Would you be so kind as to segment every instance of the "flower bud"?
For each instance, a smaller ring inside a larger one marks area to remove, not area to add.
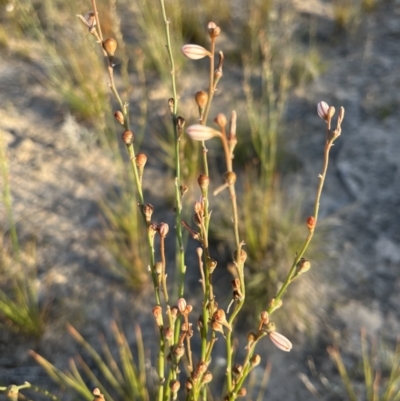
[[[114,114],[115,119],[122,125],[124,125],[124,117],[122,112],[118,110]]]
[[[310,261],[304,258],[301,258],[299,262],[297,263],[296,268],[296,275],[298,275],[306,272],[311,268],[311,264]]]
[[[139,153],[136,157],[135,159],[137,167],[140,168],[144,168],[145,165],[147,161],[147,156],[143,153]]]
[[[169,385],[172,392],[173,393],[177,393],[179,391],[180,387],[180,382],[177,380],[172,380]]]
[[[160,223],[158,226],[158,231],[160,235],[160,237],[165,238],[167,235],[169,231],[169,225],[166,223]]]
[[[160,327],[163,325],[162,310],[161,306],[157,305],[159,306],[155,306],[152,311],[154,317],[155,317],[157,325]]]
[[[104,40],[102,44],[103,47],[109,57],[115,56],[114,55],[117,48],[117,41],[113,38],[109,38],[105,40]]]
[[[330,120],[333,118],[333,117],[335,113],[335,108],[334,106],[330,106],[327,113],[329,121]]]
[[[247,391],[246,388],[240,388],[240,389],[237,394],[238,397],[244,397],[247,395]]]
[[[129,130],[125,130],[122,135],[122,139],[123,141],[127,146],[132,144],[134,139],[134,134]]]
[[[243,366],[239,364],[235,364],[232,369],[232,373],[236,376],[238,376],[242,373],[243,369]]]
[[[184,314],[186,309],[187,304],[185,299],[184,298],[180,298],[177,303],[177,305],[178,309],[181,314]]]
[[[273,331],[268,334],[270,339],[276,347],[283,351],[288,352],[292,349],[292,344],[286,337],[279,333],[275,331]]]
[[[183,184],[183,185],[180,186],[180,192],[182,198],[185,194],[186,194],[188,190],[188,186]]]
[[[201,361],[197,364],[196,370],[200,375],[205,373],[206,372],[208,367],[207,364]]]
[[[219,36],[221,31],[220,27],[218,26],[213,22],[209,22],[207,27],[210,38],[215,38]]]
[[[316,220],[313,216],[309,216],[307,219],[307,225],[309,230],[313,230],[314,229],[316,224]]]
[[[221,129],[225,128],[227,124],[227,120],[226,116],[222,113],[220,113],[215,117],[214,121]]]
[[[221,133],[209,127],[200,124],[196,124],[188,127],[186,131],[188,135],[192,140],[201,141],[209,140],[210,139],[217,136],[221,136]]]
[[[264,324],[267,324],[269,321],[269,315],[267,311],[262,311],[264,312],[261,312],[260,316],[261,320]]]
[[[317,112],[320,118],[321,118],[326,121],[328,121],[328,112],[329,106],[326,102],[322,101],[318,103],[317,108]]]
[[[206,371],[208,372],[205,372],[202,379],[202,383],[205,384],[211,382],[213,377],[212,373],[210,371]]]
[[[147,204],[143,206],[143,212],[145,216],[146,222],[150,222],[151,220],[152,215],[154,210],[154,208],[151,204]]]
[[[260,364],[261,360],[261,359],[260,355],[256,354],[255,354],[251,357],[250,362],[252,368]]]
[[[235,173],[233,171],[229,171],[224,174],[224,178],[227,185],[234,185],[236,181],[237,177]]]
[[[204,109],[207,103],[208,99],[208,94],[204,91],[197,91],[195,95],[195,100],[199,108],[200,109]]]
[[[201,190],[204,191],[205,191],[208,189],[210,181],[210,179],[207,175],[203,174],[202,174],[198,177],[197,181]]]
[[[196,60],[204,58],[206,56],[211,57],[211,53],[203,47],[198,45],[192,44],[188,44],[183,46],[181,50],[186,57],[193,60]]]

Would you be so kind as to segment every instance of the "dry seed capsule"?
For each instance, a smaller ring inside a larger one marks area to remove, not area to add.
[[[137,167],[140,168],[144,168],[147,162],[147,156],[143,153],[139,153],[136,157],[135,159]]]
[[[206,371],[208,372],[205,372],[203,376],[202,381],[203,384],[210,383],[212,381],[213,377],[212,373],[210,371]]]
[[[125,130],[122,135],[122,139],[124,143],[128,146],[132,144],[134,139],[134,135],[132,131],[128,130]]]
[[[236,174],[234,172],[230,171],[231,172],[226,172],[224,175],[224,177],[226,184],[230,185],[234,185],[236,181]]]
[[[102,44],[103,47],[109,57],[113,57],[117,48],[117,41],[113,38],[109,38],[105,40],[104,40]]]
[[[210,180],[210,179],[207,175],[203,174],[202,174],[198,177],[197,181],[202,192],[207,190],[209,186]]]

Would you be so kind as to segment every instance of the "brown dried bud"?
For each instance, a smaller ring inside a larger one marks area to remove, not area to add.
[[[235,364],[232,369],[232,373],[236,376],[238,376],[242,373],[243,369],[243,366],[239,364]]]
[[[165,327],[163,333],[164,333],[164,337],[166,340],[170,340],[173,339],[174,333],[173,329],[170,327]]]
[[[316,224],[316,220],[313,216],[309,216],[307,219],[307,228],[308,226],[309,230],[313,230],[315,228]]]
[[[241,288],[240,280],[237,278],[233,280],[232,279],[231,284],[234,290],[240,290]]]
[[[154,267],[154,271],[155,271],[157,275],[161,275],[163,271],[163,263],[161,262],[156,262]]]
[[[231,171],[230,172],[226,172],[224,175],[224,178],[227,185],[234,185],[236,181],[237,178],[235,173]]]
[[[173,306],[172,308],[171,306],[170,312],[171,316],[173,319],[174,320],[175,320],[177,316],[179,311],[177,306]]]
[[[206,372],[208,367],[207,364],[201,361],[197,364],[196,369],[196,370],[200,375],[205,373]]]
[[[140,169],[143,169],[146,164],[147,160],[147,156],[143,153],[139,153],[136,157],[135,159],[137,167]]]
[[[125,130],[122,135],[122,139],[123,141],[127,146],[132,144],[134,139],[134,135],[132,131],[128,130]]]
[[[200,109],[204,109],[207,103],[208,99],[208,94],[204,91],[197,91],[195,95],[195,100],[199,108]]]
[[[221,31],[220,27],[218,26],[213,22],[209,22],[207,27],[210,38],[214,39],[215,38],[219,36]]]
[[[180,387],[180,382],[177,380],[172,380],[169,384],[170,388],[172,392],[173,393],[177,393],[179,391]]]
[[[184,314],[186,309],[187,304],[185,299],[184,298],[180,298],[177,303],[177,305],[178,309],[181,314]]]
[[[146,222],[150,222],[151,220],[152,215],[154,210],[154,208],[151,204],[147,204],[143,206],[143,209],[142,209],[145,216]]]
[[[96,388],[95,388],[92,393],[94,396],[95,397],[93,401],[101,401],[105,399],[104,395],[101,393],[100,389]]]
[[[217,261],[211,258],[208,258],[207,261],[207,267],[210,274],[212,274],[215,269],[217,266]]]
[[[270,313],[278,309],[282,306],[283,302],[281,299],[277,300],[274,298],[272,298],[269,305],[269,309]]]
[[[306,272],[311,268],[311,264],[310,261],[304,258],[301,258],[299,262],[297,263],[296,268],[296,274],[298,275]]]
[[[240,389],[237,394],[238,397],[243,397],[247,395],[247,391],[246,388],[240,388]]]
[[[267,324],[269,321],[269,315],[267,311],[262,311],[264,312],[261,312],[260,316],[261,320],[264,324]]]
[[[244,264],[247,258],[247,253],[242,248],[240,251],[239,264],[242,265]],[[233,255],[234,260],[237,261],[237,251],[235,251]]]
[[[222,323],[226,321],[226,315],[224,310],[222,309],[218,309],[215,313],[214,311],[213,317],[212,315],[213,320],[218,321],[216,322]]]
[[[108,56],[114,56],[115,52],[117,48],[117,41],[113,38],[109,38],[105,40],[104,40],[102,44],[102,45]]]
[[[261,359],[260,355],[256,354],[255,354],[251,357],[250,361],[251,367],[254,367],[260,364],[261,360]]]
[[[163,222],[158,225],[157,229],[159,233],[161,238],[165,238],[167,235],[169,231],[169,225],[167,223],[163,223]]]
[[[122,125],[124,125],[124,117],[122,112],[118,110],[114,114],[115,119]]]
[[[193,384],[190,378],[188,378],[185,383],[185,387],[187,391],[188,391],[192,390],[193,386]]]
[[[202,174],[198,177],[197,181],[202,192],[207,190],[209,186],[210,180],[209,176],[205,175],[206,174]]]
[[[185,354],[185,349],[183,345],[177,345],[177,346],[173,348],[173,353],[178,360]]]
[[[182,198],[185,194],[186,194],[188,190],[188,186],[186,185],[181,185],[180,188],[180,192]]]
[[[249,334],[248,332],[247,338],[248,344],[252,344],[257,338],[257,336],[254,332],[250,332]]]
[[[212,373],[210,371],[206,371],[208,372],[205,372],[201,381],[204,384],[208,383],[212,381],[213,377]]]
[[[170,112],[173,113],[174,111],[174,106],[175,102],[173,98],[169,98],[168,101],[168,105],[170,109]]]
[[[214,121],[221,129],[225,128],[227,124],[227,120],[226,116],[222,113],[220,113],[215,117]]]
[[[163,325],[162,310],[161,306],[157,305],[159,306],[155,306],[152,311],[154,317],[155,317],[157,325],[160,327]]]

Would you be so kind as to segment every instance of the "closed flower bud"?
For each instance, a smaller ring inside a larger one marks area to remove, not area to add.
[[[215,117],[214,121],[221,129],[225,128],[225,127],[227,124],[227,120],[226,116],[222,113],[220,113]]]
[[[206,372],[208,367],[206,363],[200,361],[197,366],[196,369],[196,370],[200,375],[205,373]]]
[[[247,395],[247,391],[246,388],[240,388],[240,389],[237,394],[239,398],[240,397],[243,397]]]
[[[232,369],[232,373],[236,376],[238,376],[242,373],[243,369],[243,366],[239,364],[235,364]]]
[[[160,223],[158,226],[158,231],[160,235],[160,237],[165,238],[167,235],[169,231],[169,225],[166,223]]]
[[[330,106],[327,113],[328,117],[328,119],[332,119],[335,113],[335,108],[334,106]]]
[[[316,222],[315,218],[313,216],[309,216],[307,219],[307,228],[308,226],[309,230],[311,230],[315,228]]]
[[[116,111],[114,114],[115,119],[122,125],[124,125],[124,117],[122,112],[120,111]]]
[[[301,258],[299,262],[297,263],[296,268],[296,274],[298,275],[306,272],[311,268],[311,264],[310,261],[304,258]]]
[[[123,141],[127,146],[132,144],[134,139],[134,134],[129,130],[125,130],[122,135],[122,139]]]
[[[173,339],[174,332],[172,328],[171,327],[167,327],[165,328],[164,329],[164,337],[166,340],[170,340]]]
[[[188,190],[188,186],[186,185],[181,185],[180,188],[180,192],[182,198],[185,194],[186,194]]]
[[[208,100],[208,96],[207,92],[203,91],[197,91],[195,95],[195,100],[197,104],[200,109],[204,109],[206,105]]]
[[[201,190],[203,191],[208,189],[210,181],[210,178],[206,175],[202,174],[198,177],[197,181]]]
[[[198,45],[192,44],[188,44],[183,46],[181,50],[186,57],[190,59],[195,60],[201,59],[207,56],[211,57],[211,53],[203,47]]]
[[[264,324],[267,324],[269,321],[269,315],[267,311],[263,311],[260,316],[261,320]]]
[[[157,305],[159,306],[155,306],[152,311],[154,318],[155,316],[156,322],[159,327],[163,325],[162,313],[162,309],[161,306]]]
[[[146,222],[150,222],[151,220],[152,215],[154,210],[154,208],[151,204],[147,204],[143,206],[143,212],[145,216]]]
[[[143,153],[139,153],[136,157],[135,159],[137,167],[140,168],[144,168],[144,167],[146,164],[147,160],[147,156]]]
[[[106,52],[108,56],[114,56],[115,52],[117,48],[117,41],[113,38],[109,38],[105,40],[104,40],[102,44],[104,49]]]
[[[283,351],[288,352],[292,349],[292,343],[285,337],[281,334],[275,331],[273,331],[268,334],[270,339],[276,347]]]
[[[236,174],[232,171],[228,172],[227,171],[224,175],[224,177],[226,184],[230,185],[234,185],[236,181],[237,177]]]
[[[192,125],[187,128],[186,132],[191,139],[198,141],[205,141],[217,136],[221,137],[221,133],[209,127],[199,124],[194,124],[196,125]]]
[[[177,393],[179,391],[180,387],[180,382],[177,380],[172,380],[169,385],[172,392],[173,393]]]
[[[177,303],[177,306],[180,313],[183,314],[185,313],[186,307],[187,306],[186,301],[184,298],[180,298]]]
[[[202,383],[204,384],[208,383],[212,381],[213,377],[212,373],[210,371],[206,371],[208,372],[205,372],[202,379]]]
[[[219,36],[221,31],[220,27],[218,26],[213,22],[209,22],[208,25],[208,31],[210,38],[215,38]]]
[[[256,354],[255,354],[251,357],[250,362],[252,368],[260,364],[261,360],[261,359],[260,355]]]
[[[320,118],[321,118],[326,121],[328,121],[328,112],[329,106],[326,102],[322,101],[318,103],[317,108],[317,112]]]

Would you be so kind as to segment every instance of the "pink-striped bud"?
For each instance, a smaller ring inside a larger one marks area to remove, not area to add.
[[[318,103],[317,108],[317,112],[320,117],[321,118],[327,122],[328,116],[329,105],[326,102],[322,101]]]
[[[186,57],[193,60],[196,60],[204,58],[206,56],[211,57],[211,53],[208,50],[201,46],[193,44],[188,44],[183,46],[181,50]]]
[[[272,331],[268,333],[269,337],[273,343],[276,347],[283,351],[288,352],[292,349],[292,344],[286,337],[279,333],[275,331]]]
[[[220,132],[215,130],[210,127],[205,126],[200,124],[196,124],[189,126],[186,131],[186,132],[191,139],[198,141],[205,141],[217,136],[221,136]]]

